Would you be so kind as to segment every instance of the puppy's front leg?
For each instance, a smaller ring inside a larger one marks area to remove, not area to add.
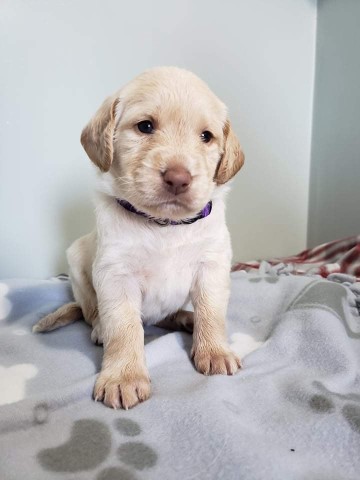
[[[97,292],[100,321],[104,347],[104,353],[101,371],[96,381],[94,392],[94,400],[102,400],[108,407],[128,409],[150,397],[150,381],[145,361],[144,344],[144,332],[140,315],[141,297],[139,286],[135,282],[123,275],[118,275],[107,272],[106,277],[97,282]]]
[[[191,297],[194,308],[194,323],[192,355],[197,370],[205,375],[214,374],[224,374],[233,375],[241,366],[240,360],[230,349],[226,337],[226,328],[225,319],[229,294],[229,274],[227,269],[220,267],[214,262],[209,262],[209,264],[202,264],[195,278],[191,294]]]

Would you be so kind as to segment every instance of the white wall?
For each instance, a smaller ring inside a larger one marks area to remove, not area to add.
[[[151,66],[171,64],[187,67],[202,77],[229,106],[232,121],[246,152],[246,165],[235,182],[229,203],[228,216],[236,259],[288,254],[305,248],[306,232],[316,13],[316,3],[312,0],[228,0],[224,2],[212,0],[163,0],[126,2],[115,0],[3,0],[0,4],[0,160],[0,207],[1,211],[0,276],[45,277],[66,270],[64,251],[73,239],[91,229],[93,221],[91,197],[95,174],[79,143],[81,129],[104,97],[143,70]]]
[[[335,0],[319,0],[316,59],[316,74],[314,108],[313,135],[308,237],[309,246],[360,233],[360,51],[360,0],[346,0],[342,2]]]

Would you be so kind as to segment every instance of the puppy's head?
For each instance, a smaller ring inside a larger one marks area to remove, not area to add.
[[[112,178],[113,194],[131,203],[136,208],[153,216],[175,220],[190,217],[203,208],[210,199],[216,186],[226,183],[236,174],[243,164],[244,158],[241,148],[228,120],[225,106],[198,77],[187,71],[173,67],[162,67],[145,72],[136,78],[119,92],[106,100],[82,132],[81,142],[91,160],[104,172]]]

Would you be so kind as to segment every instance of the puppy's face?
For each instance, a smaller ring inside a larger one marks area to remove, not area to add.
[[[135,79],[112,98],[108,98],[82,133],[82,142],[90,158],[104,171],[108,171],[113,178],[114,194],[130,202],[135,208],[156,217],[176,220],[189,217],[200,211],[210,199],[216,185],[227,182],[239,169],[244,161],[242,151],[226,117],[226,108],[200,79],[189,72],[180,69],[163,67],[146,72]]]

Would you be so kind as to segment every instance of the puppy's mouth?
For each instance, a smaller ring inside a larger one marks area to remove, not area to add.
[[[168,218],[176,220],[186,217],[194,212],[194,207],[187,202],[178,198],[172,198],[164,200],[160,200],[156,203],[147,206],[148,209],[154,212],[156,211],[158,217],[163,218]]]
[[[144,203],[142,207],[143,211],[157,218],[173,220],[175,221],[189,218],[197,214],[204,206],[197,206],[193,200],[187,195],[167,196],[169,195],[159,195],[159,197],[153,201],[146,204]]]
[[[160,176],[161,181],[152,182],[146,181],[140,176],[134,179],[132,189],[122,188],[122,192],[124,195],[123,199],[129,202],[138,210],[152,217],[160,219],[166,219],[176,221],[188,219],[197,215],[204,207],[210,199],[203,193],[199,192],[196,184],[190,186],[183,191],[179,191],[168,187]]]
[[[189,208],[188,204],[183,201],[182,201],[177,198],[173,198],[165,201],[161,201],[157,204],[159,208],[176,207],[182,208],[186,209]]]

